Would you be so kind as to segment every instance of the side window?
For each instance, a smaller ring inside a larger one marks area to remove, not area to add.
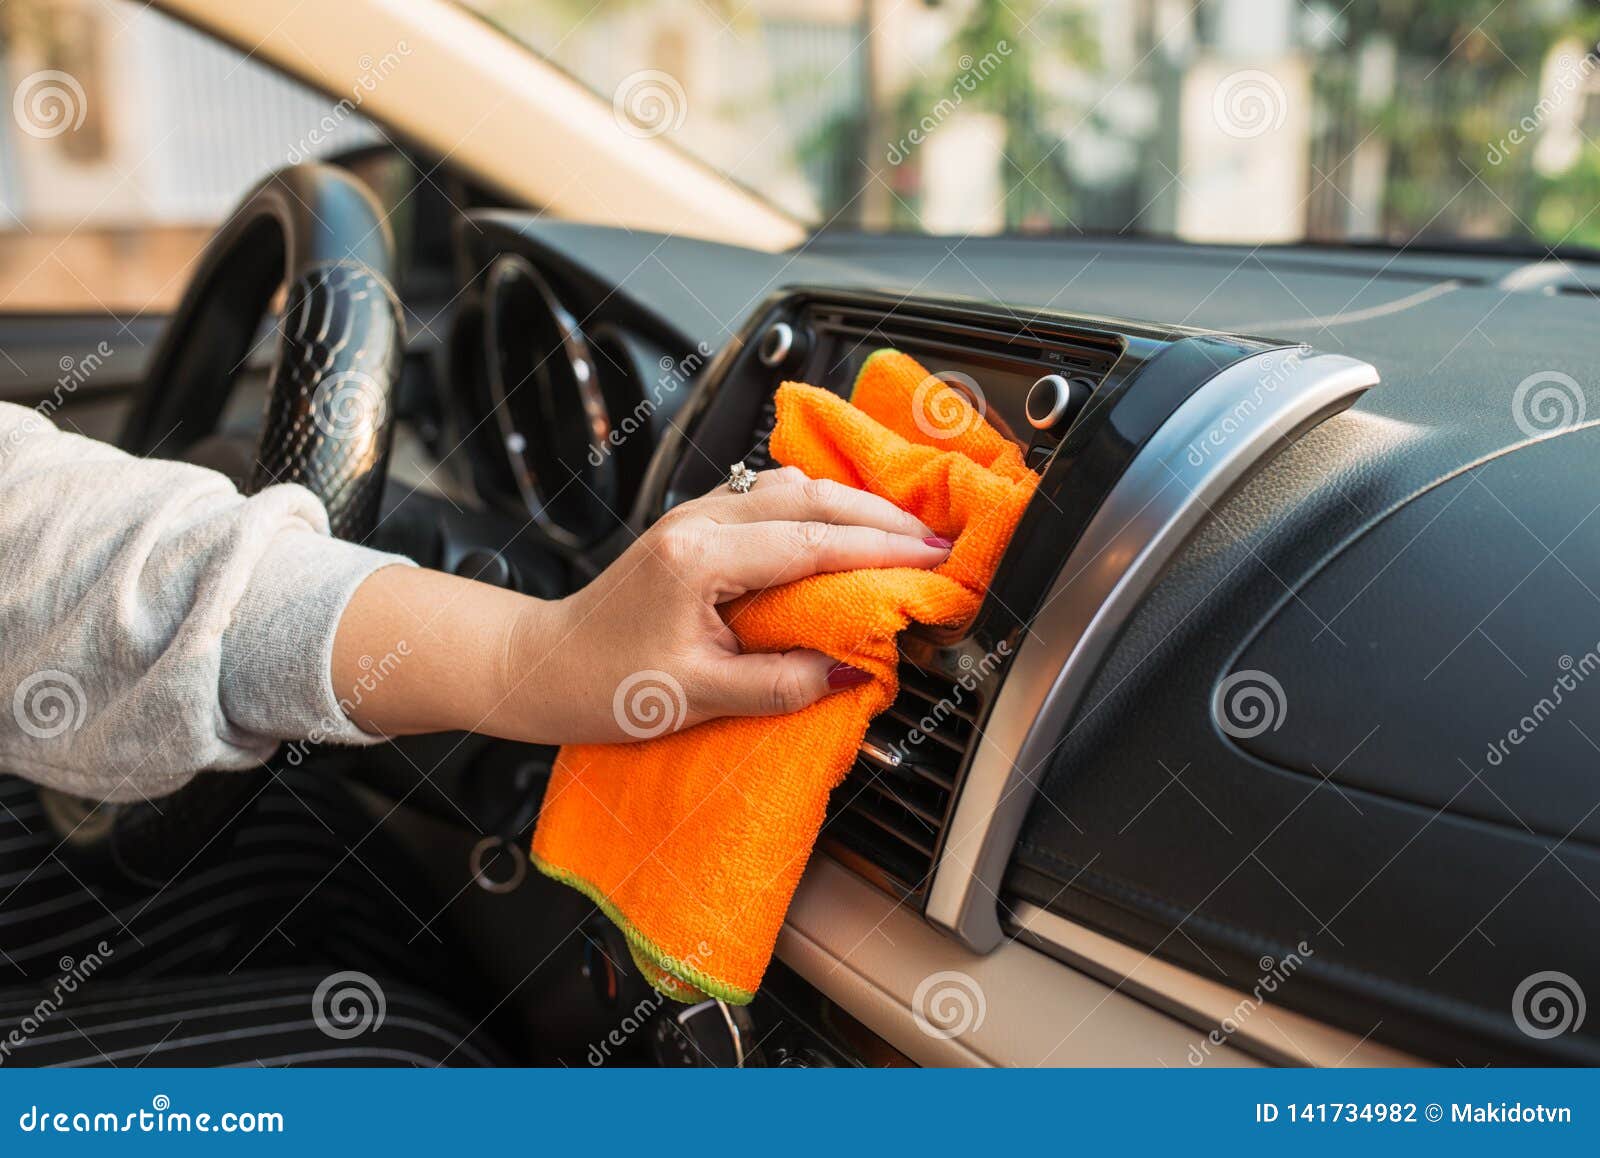
[[[253,59],[134,0],[5,0],[0,5],[0,76],[8,102],[0,112],[0,313],[167,312],[182,292],[193,258],[220,221],[255,180],[286,163],[321,157],[384,139],[370,122]]]

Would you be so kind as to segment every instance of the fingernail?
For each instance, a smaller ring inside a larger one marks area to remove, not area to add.
[[[923,541],[927,546],[944,550],[950,550],[953,546],[953,542],[945,538],[937,536],[924,537]]]
[[[839,663],[830,670],[827,676],[827,684],[831,689],[838,690],[859,686],[872,681],[873,676],[867,672],[845,663]]]

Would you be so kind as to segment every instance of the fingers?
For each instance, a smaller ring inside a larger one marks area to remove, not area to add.
[[[777,521],[814,521],[867,527],[918,538],[929,537],[935,533],[913,515],[880,496],[829,480],[810,478],[796,468],[787,467],[780,470],[759,472],[754,488],[742,495],[726,491],[708,496],[708,515],[725,524]]]
[[[787,714],[804,709],[827,695],[872,681],[868,673],[841,663],[824,654],[806,649],[779,654],[754,653],[726,659],[712,666],[707,673],[709,702],[704,706],[711,716],[765,716]]]
[[[717,602],[754,590],[792,582],[814,574],[873,568],[909,567],[932,568],[946,560],[951,544],[939,538],[895,533],[871,527],[807,521],[803,522],[765,522],[719,527],[708,539],[705,573],[713,578]]]

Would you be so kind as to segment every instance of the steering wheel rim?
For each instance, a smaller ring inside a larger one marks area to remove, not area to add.
[[[375,526],[392,434],[393,397],[403,357],[403,316],[393,284],[394,248],[389,228],[374,195],[353,175],[328,165],[305,164],[279,170],[261,181],[213,235],[158,347],[119,441],[132,454],[178,457],[217,427],[239,366],[247,358],[259,326],[280,286],[289,287],[278,323],[279,345],[268,391],[268,403],[247,492],[278,482],[298,482],[312,490],[327,507],[334,535],[360,540]]]
[[[280,286],[288,285],[264,418],[247,494],[281,481],[303,484],[323,501],[335,536],[360,542],[375,530],[393,435],[394,399],[403,357],[403,314],[392,284],[395,258],[392,238],[375,196],[352,175],[330,166],[307,164],[275,171],[254,188],[212,237],[162,339],[119,441],[131,453],[177,458],[217,427],[237,373]],[[40,804],[63,845],[88,867],[111,869],[121,880],[150,888],[164,884],[190,864],[240,814],[265,772],[202,773],[156,807],[147,802],[111,806],[41,787]]]

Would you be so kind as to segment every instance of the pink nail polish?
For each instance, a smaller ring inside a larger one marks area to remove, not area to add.
[[[845,689],[862,685],[871,681],[873,677],[867,672],[845,663],[839,663],[828,672],[827,683],[830,688],[836,690]]]
[[[950,550],[953,546],[953,542],[945,538],[937,536],[931,536],[923,538],[923,541],[927,546],[944,550]]]

